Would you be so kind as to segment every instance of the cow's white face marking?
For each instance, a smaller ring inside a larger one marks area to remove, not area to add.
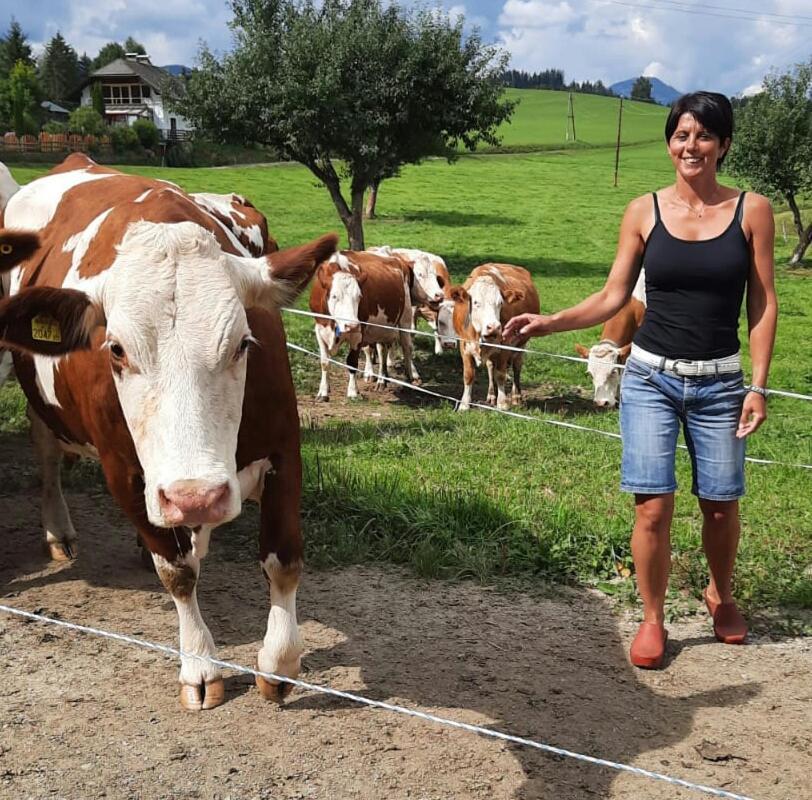
[[[501,332],[500,316],[503,299],[501,292],[495,281],[489,277],[480,277],[475,280],[468,290],[471,300],[471,323],[480,338],[496,336]]]
[[[246,372],[246,354],[250,333],[245,312],[225,256],[211,234],[192,223],[164,224],[141,222],[131,226],[118,249],[116,261],[106,273],[102,294],[115,387],[144,472],[146,509],[150,523],[168,527],[158,493],[178,481],[196,481],[214,486],[228,485],[228,505],[222,522],[235,517],[241,509],[241,494],[235,463],[237,434],[241,418]]]
[[[414,284],[417,290],[415,293],[419,302],[434,303],[441,301],[445,297],[437,279],[437,274],[430,258],[427,254],[422,254],[413,261]]]
[[[441,346],[445,349],[451,349],[457,347],[456,331],[454,327],[453,316],[455,303],[451,300],[445,300],[440,304],[437,315],[436,324],[436,332]]]
[[[333,274],[331,283],[330,292],[327,300],[328,312],[335,320],[335,326],[340,332],[344,339],[354,336],[360,339],[361,334],[358,315],[361,291],[357,278],[350,272],[342,270]],[[355,332],[347,335],[344,333],[348,323],[356,325]]]
[[[587,372],[592,376],[594,387],[594,401],[596,405],[613,407],[617,404],[620,382],[620,371],[617,367],[620,349],[608,342],[602,342],[591,346],[588,357]]]

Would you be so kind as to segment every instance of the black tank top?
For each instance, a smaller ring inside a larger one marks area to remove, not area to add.
[[[643,258],[645,274],[647,308],[642,325],[633,338],[635,344],[652,353],[670,358],[705,360],[730,356],[739,350],[738,321],[750,266],[749,246],[741,226],[744,192],[739,197],[733,219],[723,233],[711,239],[694,241],[679,239],[670,234],[662,222],[656,192],[654,195],[655,224],[646,242]]]

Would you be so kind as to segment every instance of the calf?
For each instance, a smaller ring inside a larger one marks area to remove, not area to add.
[[[82,154],[74,154],[47,174],[14,193],[4,212],[7,227],[38,232],[38,248],[12,272],[12,296],[0,305],[0,332],[15,349],[15,370],[29,403],[33,439],[42,471],[42,519],[50,554],[60,560],[77,556],[77,536],[58,481],[62,452],[98,457],[112,495],[133,524],[179,614],[181,659],[181,705],[193,711],[219,706],[225,696],[219,668],[194,656],[215,657],[215,644],[198,608],[196,586],[213,529],[239,515],[244,500],[260,501],[259,559],[271,592],[265,639],[256,659],[260,670],[291,678],[299,674],[301,649],[295,603],[303,549],[300,524],[301,467],[298,415],[279,307],[293,299],[320,263],[336,250],[337,238],[329,235],[307,245],[255,258],[213,216],[177,187],[99,166]],[[257,678],[263,696],[280,700],[291,685]]]
[[[458,338],[463,364],[464,391],[459,406],[460,412],[470,409],[475,368],[485,361],[489,378],[487,402],[502,410],[521,403],[521,369],[523,361],[523,353],[491,346],[502,343],[502,329],[509,319],[522,313],[539,313],[539,298],[529,272],[522,267],[489,263],[475,268],[463,286],[452,287],[449,300],[442,303],[437,317],[438,333],[443,347],[452,347]],[[509,365],[513,373],[513,384],[510,402],[505,391],[506,375]]]
[[[343,343],[348,345],[347,363],[351,368],[348,380],[347,397],[358,398],[356,374],[361,348],[373,345],[377,347],[380,373],[375,388],[383,388],[387,374],[387,350],[393,343],[399,342],[403,351],[406,376],[409,381],[417,381],[418,377],[412,362],[412,344],[410,331],[413,325],[412,307],[410,299],[410,272],[403,260],[364,251],[343,251],[318,267],[310,297],[310,310],[326,316],[316,318],[315,333],[321,356],[321,382],[316,399],[329,400],[329,358],[337,353]],[[373,378],[371,358],[367,358],[364,374],[367,379]],[[361,324],[365,322],[403,329],[395,330]]]
[[[577,353],[588,360],[587,371],[593,379],[595,405],[599,407],[616,407],[619,398],[620,380],[620,371],[617,365],[624,364],[629,354],[633,337],[642,324],[646,309],[645,300],[645,275],[642,269],[632,295],[624,306],[612,317],[604,323],[599,342],[588,349],[580,344],[574,345]]]

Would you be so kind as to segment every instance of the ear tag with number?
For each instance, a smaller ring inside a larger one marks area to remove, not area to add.
[[[58,321],[52,317],[46,314],[38,314],[31,319],[31,334],[33,340],[57,343],[61,343],[61,329]]]

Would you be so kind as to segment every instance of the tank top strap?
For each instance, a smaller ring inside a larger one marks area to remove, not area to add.
[[[737,221],[741,227],[743,221],[744,203],[744,197],[746,193],[745,191],[742,191],[739,196],[734,217]]]
[[[660,223],[661,219],[660,211],[657,194],[656,192],[652,192],[653,202],[654,206],[655,220],[655,225]]]

